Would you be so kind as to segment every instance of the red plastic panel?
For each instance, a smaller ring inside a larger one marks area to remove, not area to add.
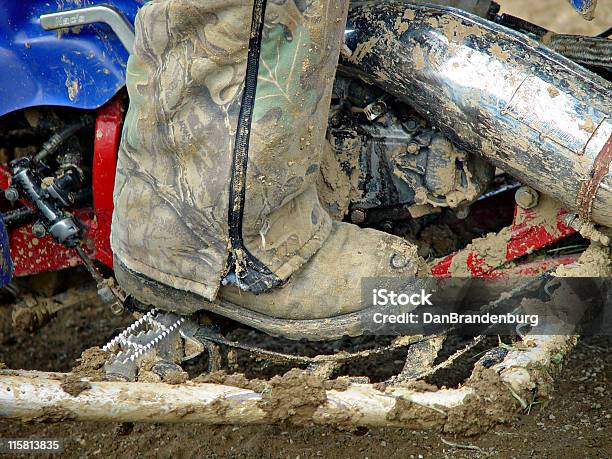
[[[113,194],[115,178],[117,156],[121,134],[121,130],[124,114],[123,97],[117,96],[98,110],[95,128],[92,187],[95,215],[99,230],[95,234],[95,258],[112,269],[113,259],[110,243],[110,232],[113,209]]]
[[[508,270],[489,264],[486,259],[511,261],[554,243],[574,233],[574,229],[566,225],[563,220],[567,212],[550,200],[546,199],[540,205],[532,209],[526,210],[516,205],[513,223],[508,229],[509,237],[506,241],[500,236],[501,243],[487,247],[488,252],[486,257],[471,247],[456,252],[445,257],[432,267],[432,275],[439,277],[447,277],[451,275],[450,271],[454,261],[464,259],[465,271],[473,277],[498,277],[507,275]],[[524,271],[514,270],[515,275],[527,275],[530,269],[526,267]],[[500,252],[491,256],[491,250],[495,250],[496,246]],[[555,264],[561,264],[569,261],[558,259]]]

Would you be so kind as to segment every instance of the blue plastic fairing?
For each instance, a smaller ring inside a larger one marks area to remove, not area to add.
[[[10,252],[10,247],[8,235],[2,218],[0,215],[0,287],[4,287],[6,285],[10,282],[12,276],[13,266],[11,257]]]
[[[42,14],[100,4],[112,5],[123,13],[132,24],[138,9],[145,0],[122,0],[110,1],[80,0],[30,1],[0,0],[0,116],[13,111],[31,106],[52,105],[88,109],[97,108],[109,100],[125,84],[125,72],[128,53],[108,26],[99,23],[77,28],[47,31],[40,26],[39,18]]]

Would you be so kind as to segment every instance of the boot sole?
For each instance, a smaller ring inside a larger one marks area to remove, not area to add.
[[[352,337],[362,335],[368,332],[364,326],[375,311],[385,314],[385,307],[371,307],[360,311],[334,317],[322,319],[297,320],[277,318],[252,311],[243,306],[239,306],[222,300],[211,302],[195,293],[176,289],[156,281],[131,270],[115,257],[114,262],[115,275],[120,285],[133,295],[140,302],[165,310],[185,315],[190,315],[198,311],[205,310],[228,318],[264,332],[272,336],[298,340],[305,339],[311,341],[328,341],[340,339],[346,336]]]

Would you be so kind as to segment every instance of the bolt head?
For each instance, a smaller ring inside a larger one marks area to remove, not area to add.
[[[407,130],[412,131],[416,130],[418,126],[417,125],[416,121],[412,120],[409,120],[404,123],[404,126]]]
[[[410,142],[407,147],[407,151],[410,153],[414,154],[418,152],[420,148],[418,144],[415,142]]]
[[[538,205],[539,199],[539,195],[537,191],[527,186],[523,186],[518,189],[515,194],[515,201],[517,205],[524,209],[530,209]]]
[[[356,224],[360,224],[364,222],[366,219],[366,212],[362,209],[355,209],[350,212],[350,218],[352,222]]]
[[[47,232],[47,231],[43,224],[39,222],[36,222],[32,227],[32,234],[37,237],[41,238],[45,236]]]
[[[19,196],[19,194],[17,190],[13,187],[8,187],[4,192],[5,197],[8,201],[12,203],[18,200]]]

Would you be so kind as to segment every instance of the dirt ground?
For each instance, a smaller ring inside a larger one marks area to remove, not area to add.
[[[267,457],[306,458],[314,457],[347,458],[510,457],[574,458],[579,457],[612,458],[612,413],[611,380],[612,376],[611,337],[584,338],[576,348],[556,383],[553,398],[545,404],[535,406],[529,415],[518,416],[511,424],[499,426],[480,436],[467,438],[442,437],[438,432],[420,432],[398,429],[362,429],[352,432],[344,432],[322,427],[268,426],[235,427],[182,424],[171,425],[64,422],[54,424],[20,423],[0,420],[0,437],[59,437],[65,440],[65,457],[155,457],[172,458],[195,457],[215,458],[228,457],[236,458]],[[0,305],[0,361],[12,368],[65,371],[73,367],[82,350],[105,342],[131,322],[131,318],[113,316],[106,306],[96,303],[81,305],[69,311],[65,311],[35,335],[16,334],[10,327],[9,307]],[[558,32],[595,34],[612,24],[612,0],[599,0],[600,15],[597,20],[589,23],[581,20],[563,0],[501,0],[502,11],[531,20]],[[471,447],[450,446],[443,441]]]
[[[610,396],[612,372],[612,358],[609,353],[612,338],[586,338],[576,348],[557,382],[553,398],[546,404],[535,406],[530,415],[519,415],[510,425],[502,425],[480,436],[465,438],[442,437],[438,432],[420,432],[398,429],[362,429],[352,432],[339,431],[325,427],[265,426],[249,426],[245,427],[180,424],[171,425],[64,422],[53,424],[0,421],[0,437],[52,437],[65,439],[65,457],[148,457],[179,458],[195,457],[218,458],[224,457],[241,458],[269,457],[306,458],[314,457],[349,458],[510,457],[574,458],[579,457],[612,458],[612,400]],[[96,302],[65,311],[35,335],[17,334],[10,328],[9,306],[0,306],[0,358],[8,367],[62,371],[70,369],[84,348],[105,342],[130,321],[128,317],[114,317],[106,307]],[[479,452],[446,445],[442,440],[480,448]]]

